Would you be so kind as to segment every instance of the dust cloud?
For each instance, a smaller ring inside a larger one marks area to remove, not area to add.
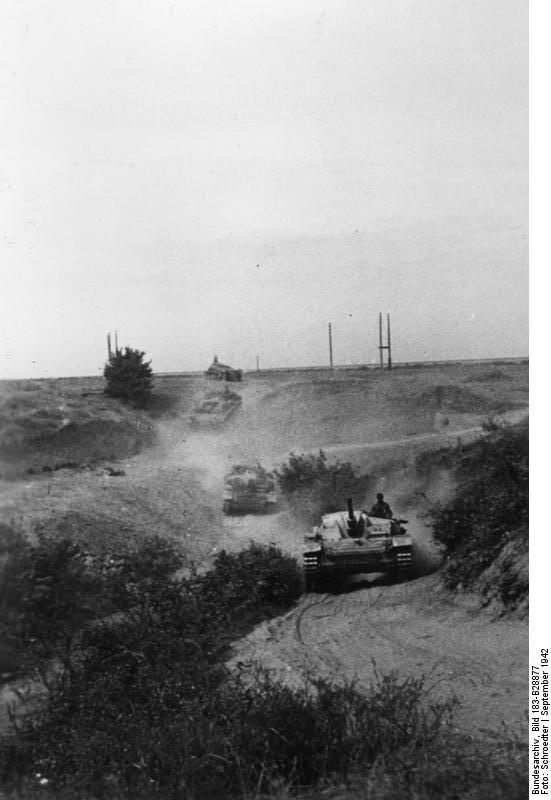
[[[199,405],[206,393],[216,391],[212,383],[196,384],[177,417],[158,421],[158,442],[155,456],[168,471],[186,470],[196,478],[203,494],[201,502],[211,507],[219,526],[213,552],[221,548],[233,549],[245,546],[252,540],[265,544],[273,543],[290,553],[300,555],[305,526],[280,499],[276,514],[266,515],[225,516],[221,513],[224,477],[236,464],[260,464],[270,471],[287,459],[290,453],[317,453],[321,447],[330,460],[350,461],[359,474],[372,476],[362,506],[370,509],[377,491],[382,491],[397,517],[408,519],[408,529],[413,538],[419,575],[433,572],[441,562],[441,554],[431,535],[430,508],[449,499],[455,486],[449,472],[433,464],[422,473],[416,457],[425,452],[455,445],[458,435],[480,436],[480,422],[497,401],[510,408],[509,396],[517,398],[520,375],[490,387],[480,384],[476,393],[461,384],[477,375],[478,368],[459,367],[419,371],[397,371],[391,376],[373,372],[306,374],[301,372],[251,375],[233,388],[243,398],[239,410],[222,427],[198,430],[188,424],[193,405]],[[445,414],[448,425],[435,427],[435,405]]]

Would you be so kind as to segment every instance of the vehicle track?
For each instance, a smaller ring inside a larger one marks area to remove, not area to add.
[[[424,676],[429,699],[443,699],[456,696],[462,705],[456,715],[456,727],[470,733],[474,730],[498,729],[500,724],[520,728],[524,723],[524,702],[526,630],[518,621],[497,619],[484,612],[476,613],[436,591],[438,580],[433,574],[404,584],[363,588],[339,594],[305,595],[294,611],[271,624],[265,638],[257,633],[249,641],[243,640],[236,648],[236,653],[243,652],[248,663],[260,663],[277,679],[298,686],[323,678],[340,682],[352,682],[360,691],[368,689],[377,674],[396,672],[399,677]]]
[[[295,625],[296,637],[301,645],[305,646],[301,630],[301,622],[303,617],[307,611],[328,601],[332,597],[328,592],[319,599],[312,601],[300,608],[299,612],[295,615]],[[310,597],[310,595],[306,595],[306,599]]]

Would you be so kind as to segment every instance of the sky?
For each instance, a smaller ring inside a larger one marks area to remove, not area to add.
[[[106,358],[106,333],[117,330],[119,343],[146,351],[155,371],[201,370],[216,353],[222,361],[247,369],[261,367],[327,364],[327,323],[332,322],[335,363],[368,363],[378,359],[378,313],[391,313],[394,361],[525,356],[528,352],[527,187],[527,5],[524,0],[396,0],[150,0],[5,0],[0,11],[0,104],[4,111],[0,132],[0,378],[101,374]]]

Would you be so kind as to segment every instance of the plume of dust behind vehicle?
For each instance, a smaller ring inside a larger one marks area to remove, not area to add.
[[[386,496],[392,498],[392,505],[398,505],[409,521],[408,529],[412,533],[415,570],[416,576],[429,574],[437,570],[442,562],[441,548],[435,541],[432,535],[431,510],[435,505],[447,502],[453,494],[455,487],[455,481],[449,470],[443,467],[431,468],[430,472],[420,473],[416,468],[394,469],[386,470],[384,464],[374,467],[374,472],[379,475],[376,486],[378,491],[384,492]],[[365,501],[369,508],[369,498]]]

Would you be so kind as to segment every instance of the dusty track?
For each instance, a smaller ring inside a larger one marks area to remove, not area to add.
[[[377,672],[383,673],[395,670],[401,677],[425,675],[430,700],[456,695],[461,704],[456,717],[457,727],[469,733],[498,730],[503,725],[521,730],[525,722],[525,706],[527,630],[518,620],[495,619],[487,612],[482,613],[464,600],[452,600],[438,590],[438,578],[431,575],[397,587],[374,583],[369,588],[351,584],[343,594],[305,595],[294,614],[261,626],[237,646],[231,663],[243,669],[253,669],[257,663],[287,684],[298,686],[319,676],[339,681],[355,681],[359,689],[370,684]]]

